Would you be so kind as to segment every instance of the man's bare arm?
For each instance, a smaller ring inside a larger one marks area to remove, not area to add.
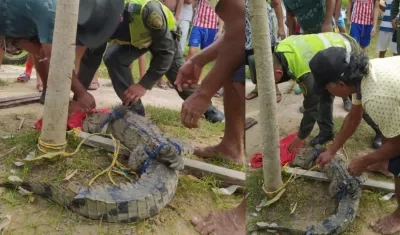
[[[376,29],[378,21],[380,10],[380,2],[379,0],[375,0],[375,5],[373,17],[373,27]]]
[[[279,32],[285,32],[284,28],[283,15],[282,4],[281,0],[271,0],[272,5],[276,15],[278,24],[278,33],[279,34]],[[283,35],[278,35],[279,36],[283,37],[281,36]],[[284,36],[286,36],[285,34]],[[284,38],[280,38],[282,39]]]
[[[293,12],[287,10],[287,22],[286,22],[288,29],[289,33],[289,37],[291,35],[294,35],[296,31],[296,28],[297,20]]]
[[[184,1],[185,0],[177,0],[177,3],[175,11],[175,18],[178,19],[180,18],[181,13]]]
[[[324,0],[326,1],[325,6],[326,4],[326,11],[324,20],[324,24],[327,25],[332,25],[332,20],[335,10],[336,0]]]
[[[352,9],[352,1],[348,1],[347,10],[346,17],[347,19],[347,23],[350,24],[351,24],[351,17],[352,11],[351,13]]]
[[[342,0],[336,0],[334,15],[335,21],[337,23],[341,12]]]

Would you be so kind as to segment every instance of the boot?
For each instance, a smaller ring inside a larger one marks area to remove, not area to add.
[[[377,132],[373,140],[372,145],[373,148],[376,149],[380,148],[382,145],[382,134]]]
[[[333,140],[334,136],[333,135],[327,136],[318,135],[312,139],[310,143],[311,147],[315,147],[317,145],[322,145],[332,140]]]
[[[224,112],[222,112],[212,105],[211,104],[204,114],[206,120],[212,123],[222,122],[223,121],[225,117],[223,113]]]

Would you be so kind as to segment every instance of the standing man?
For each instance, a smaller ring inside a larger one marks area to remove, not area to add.
[[[199,80],[201,68],[209,62],[215,60],[215,65],[200,84],[200,88],[183,103],[181,114],[181,118],[184,125],[190,128],[198,127],[198,121],[214,94],[223,86],[225,91],[224,96],[226,116],[226,127],[223,139],[219,146],[226,146],[220,150],[229,148],[231,153],[235,149],[236,154],[227,156],[234,156],[243,155],[244,124],[245,94],[244,79],[245,81],[244,46],[245,10],[244,2],[249,1],[237,0],[220,0],[216,7],[217,14],[226,22],[224,35],[221,35],[214,44],[207,48],[188,60],[179,72],[179,77],[176,82],[179,88],[186,87],[196,86]],[[224,235],[241,235],[245,234],[245,226],[246,222],[245,209],[245,200],[243,199],[239,206],[233,209],[216,214],[212,212],[206,217],[196,216],[190,221],[195,225],[198,232],[203,235],[213,234]],[[229,137],[232,142],[227,141]]]
[[[193,15],[193,5],[195,0],[184,0],[184,2],[179,20],[179,26],[182,32],[182,35],[179,44],[180,44],[180,48],[183,54],[188,38],[188,34],[190,29],[190,25],[192,21]]]
[[[380,0],[354,0],[352,1],[348,1],[347,12],[347,23],[350,24],[350,35],[359,43],[360,47],[364,50],[370,45],[371,39],[375,34],[380,10]]]
[[[392,1],[394,0],[386,0],[385,5],[384,7],[380,5],[381,9],[384,13],[381,23],[378,38],[376,49],[379,54],[379,58],[384,58],[389,44],[392,52],[395,57],[397,54],[397,43],[392,41],[393,35],[393,27],[391,21],[391,9]]]
[[[107,68],[115,91],[124,104],[128,105],[140,115],[145,115],[144,107],[141,101],[142,96],[153,87],[159,78],[165,75],[172,84],[175,82],[178,71],[184,62],[178,43],[180,38],[179,30],[175,24],[175,18],[172,12],[165,6],[156,0],[129,0],[125,5],[125,9],[122,17],[122,21],[113,35],[109,38],[110,44],[105,43],[101,46],[95,49],[86,51],[82,58],[79,73],[79,80],[86,89],[90,84],[91,79],[101,63],[102,58],[104,53],[104,62]],[[129,65],[149,50],[152,55],[150,66],[145,74],[138,84],[133,84],[133,78]],[[211,122],[221,122],[224,118],[223,113],[216,108],[209,102],[208,107],[204,114],[206,119]],[[195,91],[191,89],[186,89],[178,92],[179,96],[184,100]]]
[[[198,0],[196,11],[193,21],[193,25],[190,36],[189,41],[189,52],[187,58],[188,59],[195,55],[198,47],[202,50],[206,48],[212,44],[222,33],[224,24],[217,15],[214,10],[210,3],[210,0]]]

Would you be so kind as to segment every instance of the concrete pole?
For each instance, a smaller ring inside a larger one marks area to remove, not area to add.
[[[57,4],[52,49],[46,95],[43,114],[43,127],[41,133],[39,145],[43,150],[50,151],[63,151],[66,146],[66,127],[70,94],[72,71],[74,65],[75,49],[76,36],[79,6],[79,0],[57,0]],[[46,144],[57,146],[57,150],[51,148]]]
[[[276,117],[277,107],[275,83],[273,69],[273,65],[269,27],[269,19],[267,15],[267,2],[264,0],[249,0],[250,21],[251,23],[252,38],[256,67],[257,81],[259,96],[260,123],[262,134],[263,144],[263,163],[264,189],[268,192],[272,192],[278,189],[282,186],[282,182],[279,151],[279,141],[277,119]]]

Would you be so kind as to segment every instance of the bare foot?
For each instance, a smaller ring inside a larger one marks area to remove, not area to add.
[[[202,158],[210,158],[218,156],[229,160],[237,164],[243,164],[244,162],[244,158],[242,154],[238,151],[234,149],[230,146],[231,147],[228,147],[220,143],[220,144],[212,146],[204,147],[195,147],[194,152],[194,154]]]
[[[379,163],[372,165],[368,166],[367,169],[369,171],[373,172],[377,172],[383,174],[388,177],[390,177],[394,175],[388,171],[387,166],[387,162],[385,163]]]
[[[245,212],[241,213],[238,210],[238,208],[234,208],[236,209],[226,211],[216,214],[211,211],[208,216],[204,217],[200,217],[196,216],[191,219],[191,223],[195,226],[197,231],[202,235],[214,234],[217,235],[241,235],[245,234]]]
[[[400,217],[398,214],[397,210],[390,215],[380,219],[374,224],[371,224],[372,228],[373,231],[378,233],[385,234],[392,234],[397,232],[400,231]]]

